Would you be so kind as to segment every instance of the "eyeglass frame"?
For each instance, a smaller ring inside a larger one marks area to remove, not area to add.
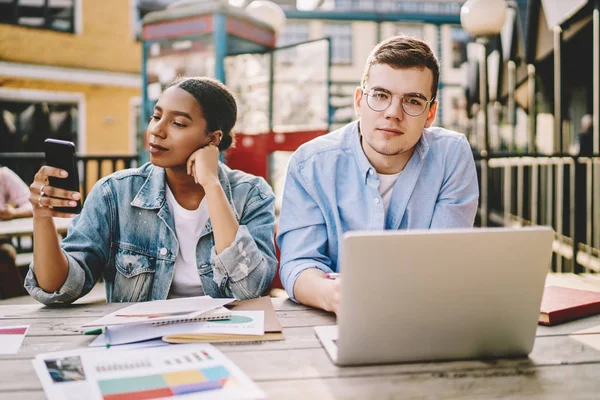
[[[400,101],[401,107],[404,113],[409,116],[416,117],[421,116],[427,109],[427,104],[431,105],[435,101],[436,97],[432,97],[430,100],[426,100],[426,96],[421,99],[425,99],[425,105],[423,110],[421,113],[414,115],[409,113],[405,110],[403,100],[406,95],[415,95],[415,92],[410,93],[406,93],[400,96],[393,93],[386,89],[382,88],[372,88],[368,89],[364,87],[361,87],[362,92],[363,96],[367,96],[366,102],[368,107],[375,112],[382,112],[388,109],[391,105],[393,101],[393,97],[399,97]],[[392,97],[387,107],[381,110],[376,110],[372,108],[368,101],[368,97],[373,97],[368,93],[371,92],[371,93],[375,90],[380,90],[387,93]]]

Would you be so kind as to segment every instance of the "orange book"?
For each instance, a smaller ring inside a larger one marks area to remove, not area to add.
[[[553,325],[573,320],[600,313],[600,292],[569,288],[557,286],[547,286],[544,291],[541,306],[540,314],[538,322],[543,325]]]

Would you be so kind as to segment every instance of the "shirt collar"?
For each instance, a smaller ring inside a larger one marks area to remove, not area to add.
[[[373,167],[366,156],[362,147],[361,142],[360,128],[359,121],[356,121],[349,124],[348,129],[350,130],[351,142],[351,147],[355,155],[361,174],[365,180],[368,178],[369,172]],[[415,151],[421,159],[424,159],[428,152],[430,147],[426,137],[427,128],[424,128],[421,136],[415,147]]]

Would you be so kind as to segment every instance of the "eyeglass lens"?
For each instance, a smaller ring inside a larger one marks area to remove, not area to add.
[[[393,95],[388,92],[376,90],[371,90],[366,92],[367,98],[367,103],[370,108],[375,111],[383,111],[389,107],[392,102]],[[412,116],[416,116],[420,115],[424,112],[428,102],[419,96],[409,95],[404,95],[401,99],[402,107],[405,113]]]

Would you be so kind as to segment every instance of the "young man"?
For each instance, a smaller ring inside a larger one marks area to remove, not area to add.
[[[368,58],[361,82],[355,93],[354,104],[358,120],[301,146],[292,157],[285,186],[279,228],[278,243],[281,249],[281,280],[290,297],[298,302],[336,312],[339,304],[340,279],[327,279],[325,273],[337,272],[340,241],[344,231],[360,230],[456,228],[473,226],[479,195],[475,164],[470,147],[464,135],[439,128],[430,128],[436,116],[437,106],[436,96],[439,77],[439,63],[426,42],[405,36],[395,36],[377,44]],[[373,277],[377,277],[377,266],[364,266],[373,269]]]

